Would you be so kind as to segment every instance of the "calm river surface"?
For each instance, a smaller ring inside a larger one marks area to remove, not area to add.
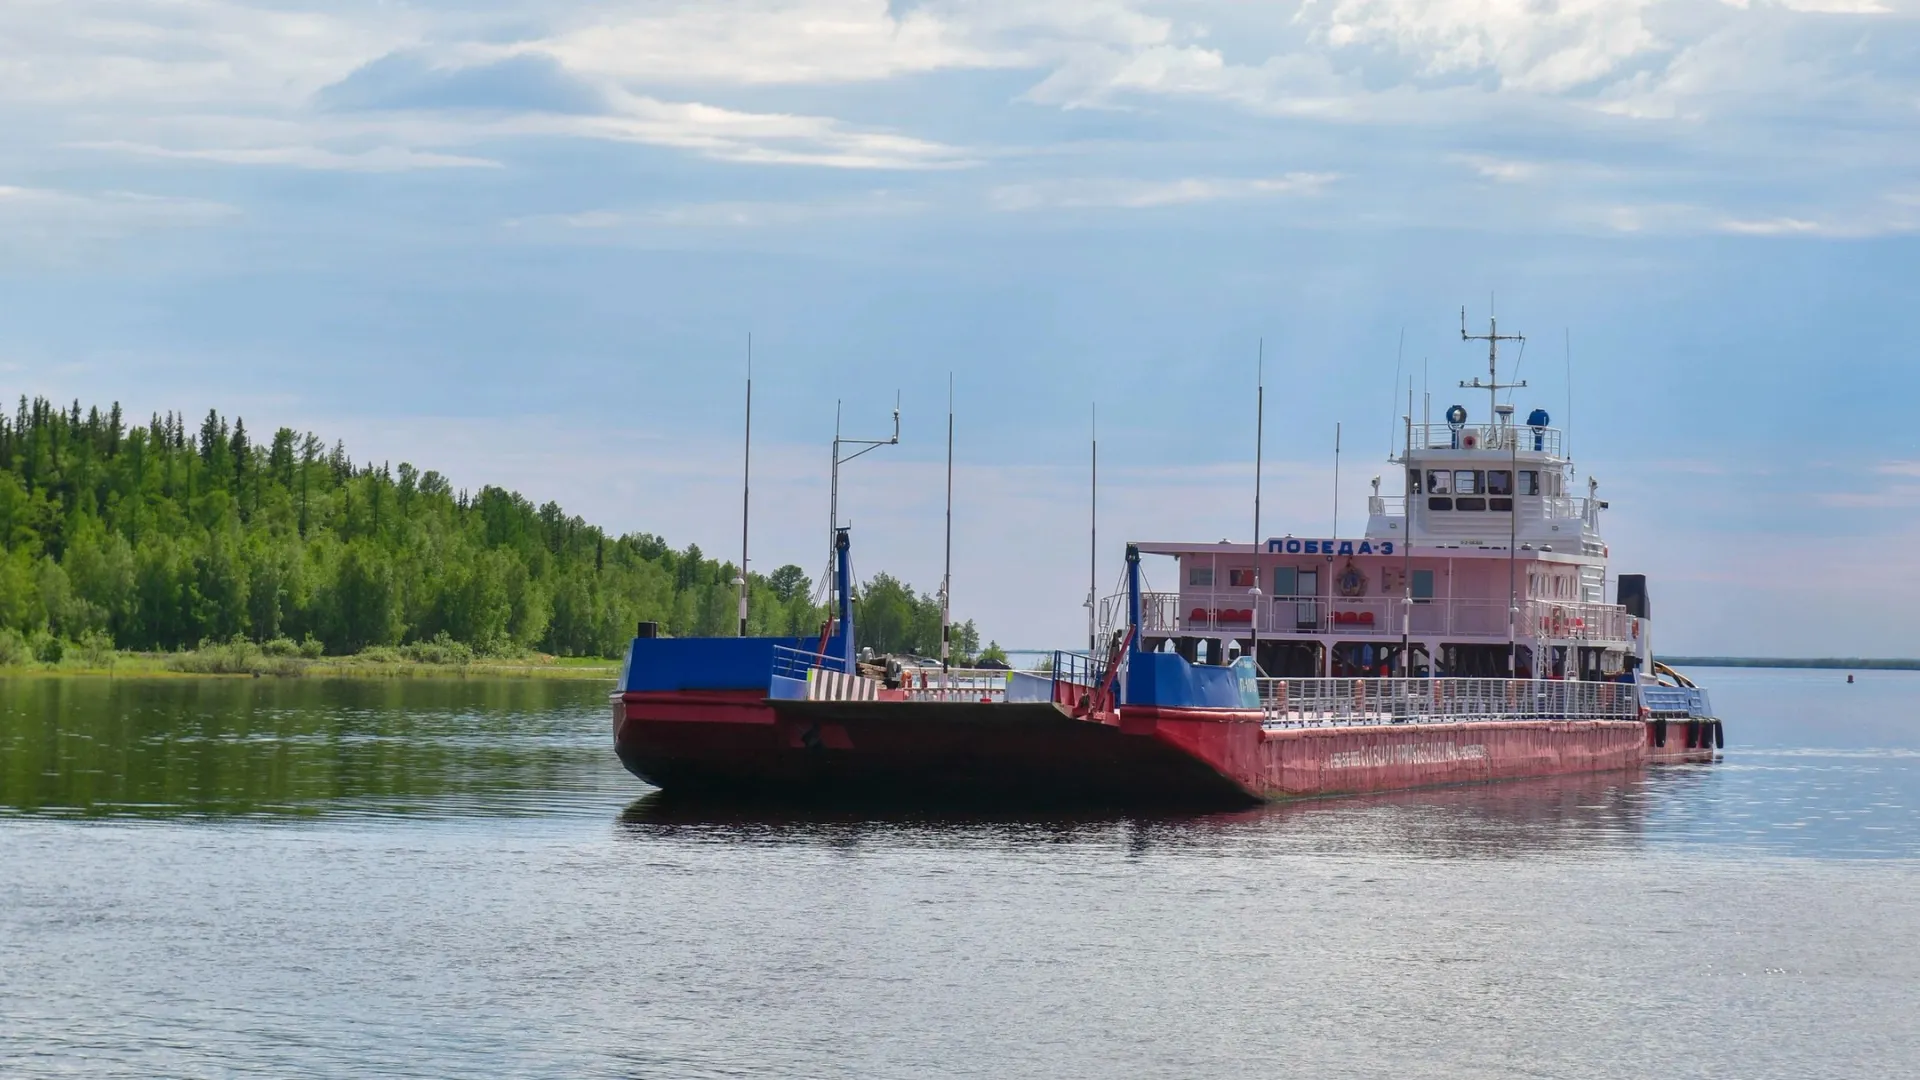
[[[0,679],[0,1076],[549,1077],[1226,1077],[1883,1077],[1920,1075],[1920,676],[1702,669],[1728,727],[1725,761],[1710,767],[1306,804],[1194,819],[802,819],[704,814],[663,805],[612,758],[603,686],[553,683]]]

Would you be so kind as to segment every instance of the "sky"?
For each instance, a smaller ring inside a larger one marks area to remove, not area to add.
[[[954,609],[1004,646],[1054,648],[1085,640],[1090,436],[1098,411],[1100,592],[1117,582],[1125,540],[1251,539],[1256,383],[1267,387],[1262,533],[1325,534],[1335,528],[1334,436],[1340,425],[1339,533],[1357,535],[1370,477],[1399,490],[1388,456],[1407,390],[1485,410],[1454,384],[1484,372],[1484,348],[1459,341],[1459,317],[1519,334],[1516,405],[1552,411],[1581,473],[1600,480],[1615,571],[1649,574],[1659,646],[1673,653],[1920,656],[1920,442],[1909,414],[1920,387],[1920,3],[1915,0],[1166,0],[735,0],[718,3],[11,0],[0,7],[0,393],[243,416],[256,433],[284,425],[344,440],[355,459],[436,467],[464,488],[499,483],[602,524],[738,556],[742,409],[750,333],[755,381],[752,565],[826,565],[828,453],[838,405],[850,437],[888,436],[898,395],[902,440],[846,466],[841,498],[862,575],[885,570],[931,592],[941,577],[948,379],[956,411]]]

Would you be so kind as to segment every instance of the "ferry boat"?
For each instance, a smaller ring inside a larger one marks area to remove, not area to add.
[[[661,638],[643,623],[612,698],[615,750],[631,773],[670,792],[924,803],[959,801],[1208,806],[1714,761],[1725,738],[1706,691],[1656,660],[1650,591],[1643,575],[1619,574],[1612,599],[1596,484],[1576,495],[1562,436],[1543,409],[1516,424],[1511,406],[1498,403],[1497,326],[1489,339],[1489,380],[1461,384],[1489,391],[1489,415],[1477,420],[1455,404],[1442,424],[1405,424],[1402,497],[1371,496],[1365,532],[1356,537],[1288,533],[1253,544],[1138,541],[1125,545],[1126,589],[1101,603],[1103,650],[1055,653],[1043,671],[939,670],[857,653],[847,529],[835,530],[834,617],[819,639]],[[1151,556],[1172,561],[1174,590],[1150,591],[1142,563]]]

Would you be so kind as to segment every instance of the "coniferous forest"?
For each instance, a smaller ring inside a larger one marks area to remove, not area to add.
[[[353,461],[343,444],[283,427],[257,443],[243,422],[209,411],[196,427],[173,412],[130,425],[117,403],[105,411],[22,399],[13,419],[0,414],[0,635],[0,650],[56,658],[69,642],[123,650],[170,651],[241,640],[327,655],[422,642],[457,643],[483,655],[618,656],[642,619],[673,635],[729,634],[737,622],[736,566],[645,533],[614,536],[549,502],[537,507],[517,493],[490,486],[459,492],[438,471]],[[938,602],[881,573],[860,589],[861,641],[883,651],[935,652],[941,631]],[[751,633],[812,636],[824,621],[807,572],[792,564],[751,578]],[[955,643],[971,653],[978,639],[969,623],[955,628]]]

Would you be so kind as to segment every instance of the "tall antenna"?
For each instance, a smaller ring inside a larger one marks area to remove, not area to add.
[[[945,527],[945,557],[941,590],[941,614],[942,622],[941,659],[944,689],[944,678],[950,667],[950,642],[951,630],[950,607],[951,565],[954,415],[953,375],[949,373],[949,404],[947,434],[946,516]]]
[[[1333,474],[1334,480],[1333,503],[1333,539],[1338,540],[1339,536],[1339,515],[1338,511],[1339,495],[1339,472],[1341,448],[1341,423],[1336,421],[1336,438],[1334,450],[1334,469]]]
[[[1412,655],[1410,647],[1410,625],[1413,600],[1411,585],[1412,523],[1415,502],[1414,463],[1411,454],[1413,405],[1412,377],[1408,376],[1405,450],[1403,454],[1403,488],[1404,492],[1402,549],[1403,553],[1402,584],[1402,655],[1404,674],[1409,678],[1414,676]]]
[[[1488,390],[1490,396],[1489,423],[1494,415],[1499,390],[1528,386],[1525,381],[1506,384],[1499,383],[1497,377],[1497,352],[1499,341],[1525,341],[1525,335],[1500,335],[1497,331],[1497,317],[1489,315],[1489,333],[1485,335],[1469,335],[1466,326],[1466,311],[1464,305],[1461,309],[1461,337],[1463,341],[1486,341],[1489,345],[1489,379],[1483,384],[1477,377],[1470,382],[1463,381],[1458,384],[1463,388]]]
[[[1570,460],[1571,405],[1573,394],[1571,352],[1570,341],[1570,327],[1564,329],[1565,336],[1564,341],[1566,373],[1566,411],[1562,426],[1562,456]]]
[[[1251,653],[1257,677],[1259,673],[1258,642],[1258,627],[1264,608],[1261,599],[1261,581],[1260,556],[1262,544],[1261,511],[1264,415],[1264,337],[1259,340],[1257,351],[1256,441],[1256,477],[1253,522],[1254,580],[1251,590],[1254,600],[1250,631]]]
[[[835,434],[831,447],[829,558],[827,574],[823,581],[835,578],[834,569],[837,556],[836,545],[839,523],[837,506],[840,466],[882,446],[897,445],[900,440],[900,417],[899,396],[897,391],[893,417],[893,433],[889,439],[849,439],[842,436],[841,427],[843,403],[837,400]],[[842,457],[842,447],[851,445],[861,448]],[[829,595],[830,606],[838,610],[835,598]]]
[[[1089,656],[1097,655],[1099,651],[1097,617],[1096,610],[1098,585],[1097,570],[1098,553],[1097,536],[1097,489],[1098,467],[1097,402],[1090,403],[1091,444],[1090,537],[1089,590],[1087,596],[1087,603],[1089,623]]]
[[[1395,399],[1390,399],[1393,406],[1397,408],[1398,389],[1403,366],[1403,359],[1405,328],[1404,323],[1399,335],[1399,342],[1396,349],[1396,371],[1393,383],[1394,387]],[[1389,459],[1391,459],[1392,453],[1391,445],[1393,441],[1393,434],[1390,427],[1389,434]]]
[[[739,589],[738,605],[739,636],[745,638],[748,632],[749,589],[748,580],[748,547],[750,504],[752,375],[752,340],[750,331],[747,336],[747,364],[743,477],[742,550],[739,573],[735,583]]]

